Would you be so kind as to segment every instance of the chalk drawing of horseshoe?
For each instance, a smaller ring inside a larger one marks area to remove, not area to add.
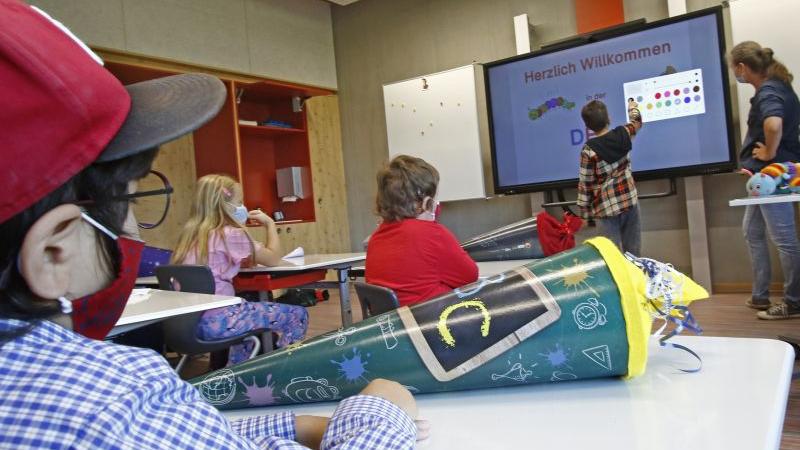
[[[489,333],[491,317],[487,309],[482,301],[477,300],[468,300],[449,306],[441,313],[437,327],[440,335],[444,343],[450,347],[455,347],[456,342],[447,324],[448,317],[456,310],[460,308],[474,308],[480,311],[483,316],[483,320],[480,329],[482,337],[487,337]]]
[[[493,277],[486,278],[479,281],[478,285],[471,289],[467,291],[463,291],[459,288],[454,289],[453,293],[454,292],[458,298],[463,298],[471,296],[479,292],[482,288],[488,284],[496,284],[501,282],[505,280],[505,275],[501,273]]]
[[[328,384],[328,380],[323,378],[315,379],[309,376],[292,378],[290,382],[284,389],[283,393],[292,400],[296,402],[311,402],[336,399],[339,395],[339,391],[337,387]]]
[[[389,315],[382,315],[377,318],[377,323],[378,323],[387,349],[390,350],[394,348],[398,345],[398,341],[394,333],[394,326],[391,322]]]

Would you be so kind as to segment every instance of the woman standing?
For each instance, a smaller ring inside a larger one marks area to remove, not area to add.
[[[745,41],[735,46],[730,54],[731,68],[738,82],[751,84],[757,91],[750,101],[751,106],[747,122],[747,133],[740,155],[741,166],[755,173],[773,162],[800,162],[800,138],[797,133],[800,122],[800,103],[791,85],[793,77],[786,67],[773,57],[773,51],[752,41]],[[752,298],[747,302],[747,306],[761,310],[757,316],[762,319],[784,319],[800,317],[800,250],[795,223],[793,202],[746,206],[743,224],[744,235],[749,247],[753,269]],[[767,233],[777,247],[784,276],[784,301],[771,306],[768,293],[771,274]]]

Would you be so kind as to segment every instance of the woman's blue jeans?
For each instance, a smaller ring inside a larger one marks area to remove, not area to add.
[[[784,278],[784,301],[796,306],[800,306],[800,248],[796,229],[793,203],[773,203],[775,204],[752,205],[746,207],[743,223],[743,230],[745,239],[749,247],[753,272],[752,295],[754,299],[768,299],[771,276],[771,271],[767,235],[777,247]]]

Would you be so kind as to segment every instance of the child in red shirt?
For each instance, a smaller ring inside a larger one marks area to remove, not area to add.
[[[422,159],[405,155],[401,155],[394,158],[387,167],[380,170],[377,175],[378,189],[376,201],[376,211],[383,221],[370,238],[367,252],[365,277],[368,283],[391,288],[397,295],[401,306],[407,306],[427,300],[478,279],[477,265],[460,246],[456,238],[447,228],[435,221],[438,203],[435,199],[439,180],[438,171]]]

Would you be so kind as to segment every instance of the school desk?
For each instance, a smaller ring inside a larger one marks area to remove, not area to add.
[[[355,263],[363,262],[365,258],[365,252],[357,253],[325,254],[308,254],[302,257],[283,259],[278,266],[260,266],[241,269],[238,276],[234,280],[234,286],[237,291],[267,291],[278,289],[294,287],[299,288],[338,288],[340,296],[340,303],[342,322],[343,326],[349,326],[352,322],[352,313],[348,280],[348,272]],[[323,281],[328,270],[336,271],[336,281]]]
[[[524,259],[520,260],[511,260],[495,261],[477,262],[479,277],[484,278],[490,277],[507,271],[520,266],[528,264],[534,261],[534,259]]]
[[[167,318],[179,315],[233,305],[242,302],[242,298],[231,296],[225,296],[169,291],[155,289],[137,290],[132,293],[120,318],[107,337],[110,337],[163,320]]]
[[[628,381],[617,379],[599,379],[470,391],[416,395],[420,417],[431,421],[431,438],[418,446],[422,449],[573,449],[722,450],[737,449],[758,450],[779,448],[795,352],[788,344],[777,340],[711,337],[677,336],[673,341],[685,345],[702,355],[703,365],[701,372],[686,374],[674,367],[691,367],[695,360],[680,350],[660,348],[651,343],[648,366],[644,375]],[[229,419],[291,410],[298,414],[329,415],[335,410],[335,403],[323,403],[224,411]],[[275,373],[272,379],[280,384],[280,373]]]
[[[348,274],[354,263],[363,263],[365,256],[364,252],[358,253],[324,254],[308,254],[303,257],[283,259],[279,265],[270,267],[262,266],[241,269],[239,275],[234,280],[234,286],[237,291],[270,291],[275,289],[298,288],[334,288],[339,290],[342,322],[344,327],[352,323],[352,312],[348,282]],[[136,286],[158,286],[158,282],[155,276],[137,278]],[[336,281],[323,281],[329,269],[336,272]]]

